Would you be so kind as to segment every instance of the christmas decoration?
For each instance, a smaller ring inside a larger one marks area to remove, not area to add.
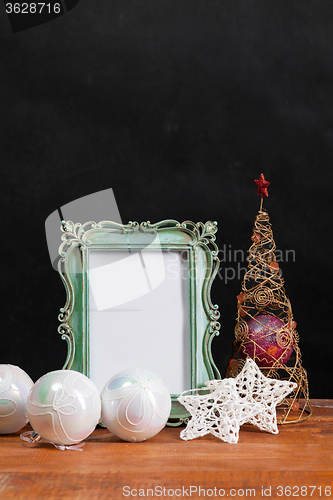
[[[29,376],[20,368],[16,366],[7,364],[0,364],[0,434],[7,434],[16,432],[23,428],[27,424],[28,420],[26,412],[27,397],[33,385],[33,382]]]
[[[276,380],[267,378],[262,374],[254,361],[248,358],[240,374],[235,378],[229,378],[222,380],[214,380],[206,383],[207,388],[211,390],[211,394],[197,395],[187,395],[186,393],[200,390],[196,389],[183,392],[177,400],[184,405],[192,417],[188,423],[186,429],[182,430],[180,436],[183,440],[188,440],[211,433],[222,440],[229,443],[237,443],[239,438],[239,427],[245,423],[256,425],[260,429],[274,434],[278,433],[276,413],[276,405],[282,401],[290,392],[296,389],[297,384],[293,382]]]
[[[275,254],[276,247],[268,214],[263,207],[263,195],[268,196],[267,188],[270,183],[261,174],[259,179],[254,181],[258,186],[258,193],[261,197],[260,208],[254,224],[253,234],[251,238],[252,244],[249,250],[248,267],[242,282],[242,291],[237,297],[237,321],[235,329],[235,339],[231,358],[227,372],[227,376],[236,376],[243,368],[246,357],[250,356],[267,377],[296,382],[297,388],[288,399],[284,399],[280,405],[281,414],[277,423],[290,423],[303,420],[313,413],[309,399],[307,374],[301,363],[301,354],[298,343],[299,339],[292,311],[291,304],[285,293],[284,283]]]
[[[101,403],[99,393],[94,383],[84,375],[78,372],[70,370],[57,370],[42,376],[34,385],[27,399],[27,410],[30,423],[34,430],[41,438],[58,445],[72,445],[80,442],[90,435],[95,428],[100,418],[101,412]]]
[[[248,342],[242,344],[241,349],[242,354],[252,357],[256,356],[259,361],[261,367],[270,367],[278,360],[283,364],[290,358],[293,348],[290,339],[289,330],[285,328],[284,322],[275,316],[269,315],[259,315],[247,322],[248,328],[248,335],[247,333]]]
[[[169,392],[160,379],[150,371],[141,369],[128,369],[117,374],[106,384],[101,394],[102,406],[102,419],[104,423],[111,432],[125,441],[136,442],[143,441],[152,437],[158,433],[165,425],[169,417],[171,409],[171,398]]]
[[[263,195],[268,196],[268,191],[267,189],[270,184],[270,182],[266,181],[263,173],[261,173],[259,179],[254,181],[257,184],[258,188],[257,194],[263,196]]]

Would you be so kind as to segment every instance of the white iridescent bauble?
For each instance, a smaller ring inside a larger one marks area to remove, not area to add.
[[[170,394],[160,378],[150,371],[141,369],[129,369],[119,373],[109,380],[105,386],[101,394],[102,406],[102,420],[109,430],[118,437],[126,441],[135,442],[143,441],[152,437],[158,433],[165,425],[169,417],[171,409],[171,399]]]
[[[80,442],[90,435],[95,428],[100,418],[101,412],[100,395],[94,383],[87,376],[72,370],[57,370],[44,375],[34,385],[28,397],[27,404],[28,415],[31,426],[43,439],[59,445],[72,445]]]
[[[16,366],[7,364],[0,364],[0,434],[7,434],[16,432],[22,429],[28,422],[27,412],[26,411],[27,399],[29,392],[33,385],[32,379],[20,368]]]

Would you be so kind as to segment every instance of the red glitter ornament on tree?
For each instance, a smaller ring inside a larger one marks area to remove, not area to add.
[[[289,329],[282,320],[272,315],[259,315],[247,321],[248,329],[247,337],[242,346],[242,355],[251,357],[256,359],[258,365],[263,368],[269,368],[273,366],[277,363],[286,363],[289,359],[293,350],[292,337],[291,333]]]

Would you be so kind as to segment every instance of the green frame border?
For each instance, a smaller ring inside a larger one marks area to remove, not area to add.
[[[66,290],[66,302],[59,315],[60,324],[58,330],[68,347],[67,357],[63,368],[76,370],[89,376],[89,301],[87,269],[90,250],[102,250],[143,249],[152,233],[158,233],[159,243],[155,250],[184,251],[188,252],[188,272],[190,316],[191,372],[191,389],[204,386],[207,380],[220,378],[220,374],[212,358],[211,345],[214,336],[219,334],[220,327],[218,306],[211,303],[211,286],[219,268],[218,249],[214,239],[218,223],[209,221],[204,224],[187,221],[180,223],[174,220],[165,220],[154,224],[131,222],[125,226],[111,221],[102,221],[98,223],[90,221],[83,224],[67,221],[62,223],[62,243],[59,249],[60,259],[58,265],[58,270]],[[188,420],[189,414],[177,400],[179,394],[172,394],[172,408],[168,425],[179,425]],[[151,245],[149,251],[155,251]]]

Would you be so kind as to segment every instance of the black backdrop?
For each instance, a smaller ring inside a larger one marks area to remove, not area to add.
[[[18,364],[34,379],[51,370],[63,367],[67,349],[57,332],[57,314],[65,299],[65,289],[49,261],[44,228],[45,218],[61,205],[92,192],[113,187],[123,222],[166,219],[205,221],[218,220],[217,242],[221,250],[248,249],[254,220],[260,201],[253,181],[262,171],[271,183],[265,205],[270,215],[278,250],[294,250],[295,258],[281,264],[287,294],[291,301],[301,340],[302,361],[308,372],[311,397],[332,398],[332,356],[331,297],[332,257],[331,248],[333,136],[333,3],[329,0],[280,2],[245,0],[240,1],[174,0],[144,1],[126,0],[81,0],[72,11],[48,23],[12,35],[2,4],[0,8],[1,48],[0,92],[2,216],[1,261],[1,363]],[[236,299],[241,281],[236,260],[221,252],[222,268],[213,288],[213,301],[220,305],[222,329],[212,346],[216,363],[224,375],[233,336],[236,313]]]

